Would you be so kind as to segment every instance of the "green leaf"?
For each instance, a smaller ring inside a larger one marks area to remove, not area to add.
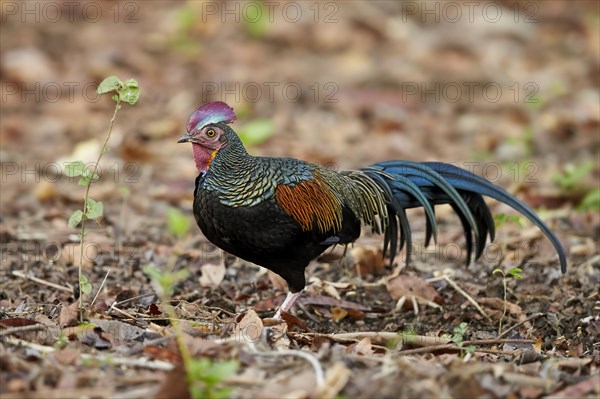
[[[567,164],[561,173],[557,173],[552,176],[553,180],[558,183],[561,189],[567,191],[576,188],[581,181],[594,169],[594,161],[588,161],[578,164]]]
[[[77,226],[82,220],[83,218],[83,214],[82,210],[76,210],[70,217],[68,221],[68,226],[69,228],[73,228]]]
[[[81,161],[73,161],[75,162],[70,162],[65,165],[65,169],[64,172],[66,176],[70,177],[81,176],[85,169],[85,164]]]
[[[157,281],[158,281],[162,274],[162,272],[153,264],[147,264],[143,269],[144,273],[149,276],[152,280]]]
[[[123,87],[119,92],[120,97],[121,101],[134,105],[139,100],[140,94],[140,90],[137,81],[133,79],[129,79],[128,81],[124,82]]]
[[[600,188],[596,188],[595,190],[592,190],[587,193],[578,206],[578,210],[583,211],[591,211],[600,212]]]
[[[109,92],[118,90],[121,84],[122,83],[118,77],[113,75],[106,78],[101,82],[97,89],[97,93],[101,95],[102,94]]]
[[[238,135],[244,144],[244,145],[249,146],[260,144],[268,139],[273,135],[274,131],[274,124],[271,120],[265,119],[258,119],[248,123],[242,128],[238,131]]]
[[[180,210],[170,207],[167,212],[168,226],[169,231],[176,237],[180,238],[185,235],[189,228],[190,222],[189,218],[184,215]]]
[[[113,94],[111,98],[116,102],[118,103],[120,101],[119,96],[118,94]]]
[[[82,174],[82,176],[87,178],[93,181],[95,181],[99,180],[100,176],[94,172],[92,176],[92,170],[88,169],[85,169]]]
[[[87,294],[91,293],[92,289],[92,286],[90,282],[89,284],[88,278],[83,274],[81,275],[80,284],[80,289],[83,294]]]
[[[103,203],[100,201],[96,201],[88,197],[86,216],[89,219],[94,220],[102,216],[103,216]]]
[[[78,185],[82,186],[86,186],[90,183],[91,179],[88,177],[84,177],[86,176],[82,177],[81,177],[78,182]]]
[[[189,271],[186,269],[182,269],[174,273],[168,272],[164,272],[159,269],[153,264],[147,264],[143,269],[145,274],[149,276],[151,280],[158,284],[166,296],[170,296],[172,289],[179,281],[184,279],[189,276]]]
[[[496,229],[498,229],[505,224],[507,219],[507,215],[504,213],[499,213],[493,216],[494,220]]]
[[[465,322],[463,322],[456,326],[453,330],[452,340],[457,346],[462,347],[462,346],[464,339],[464,335],[469,325]]]
[[[510,269],[509,268],[508,274],[518,279],[522,279],[523,278],[521,274],[520,274],[522,271],[523,270],[517,267],[515,267]]]
[[[238,364],[236,361],[230,360],[231,361],[213,362],[211,367],[204,371],[202,378],[208,385],[216,384],[234,375],[238,368]]]
[[[236,373],[239,366],[237,361],[233,360],[218,362],[214,362],[207,358],[191,359],[186,365],[188,379],[191,383],[190,389],[193,398],[225,398],[230,397],[231,389],[226,387],[218,387],[219,384]]]
[[[494,216],[495,226],[498,229],[508,222],[516,223],[515,224],[520,227],[523,227],[522,219],[521,219],[520,215],[508,215],[504,213],[499,213]]]

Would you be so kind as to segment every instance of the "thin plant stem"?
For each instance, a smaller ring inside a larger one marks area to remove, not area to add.
[[[503,306],[503,313],[501,318],[499,322],[498,336],[502,336],[502,328],[503,320],[506,314],[507,308],[507,285],[506,276],[503,272],[503,280],[502,278],[503,284],[503,292],[504,297]]]
[[[80,242],[80,255],[78,272],[79,288],[79,309],[80,321],[83,322],[83,295],[81,282],[82,280],[82,271],[84,247],[85,222],[90,188],[95,176],[100,161],[103,155],[106,150],[107,144],[110,138],[114,122],[119,109],[120,109],[120,100],[118,98],[113,115],[110,121],[108,131],[105,140],[93,169],[91,176],[86,186],[83,209],[83,215],[81,223]]]

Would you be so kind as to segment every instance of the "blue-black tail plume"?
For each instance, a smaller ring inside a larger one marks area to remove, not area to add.
[[[508,205],[525,216],[542,231],[554,246],[558,254],[562,273],[566,272],[566,258],[564,250],[557,237],[532,209],[508,192],[485,179],[465,170],[450,164],[434,162],[387,161],[375,164],[361,170],[380,185],[386,193],[390,201],[389,209],[398,216],[390,218],[385,234],[384,253],[389,253],[392,259],[400,248],[407,244],[407,263],[410,259],[411,241],[411,232],[405,209],[416,207],[423,207],[427,218],[425,237],[425,245],[429,244],[431,238],[437,239],[434,206],[440,204],[450,204],[460,218],[464,230],[468,255],[467,264],[471,263],[471,253],[477,259],[482,255],[488,235],[492,242],[495,236],[494,223],[490,210],[484,200],[483,195],[493,198]]]

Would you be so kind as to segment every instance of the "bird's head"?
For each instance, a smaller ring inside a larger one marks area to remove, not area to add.
[[[218,101],[205,104],[196,109],[190,118],[186,128],[186,132],[182,135],[178,142],[180,143],[189,142],[193,143],[193,148],[194,156],[198,170],[206,173],[212,161],[220,150],[228,145],[228,141],[236,134],[226,125],[233,122],[236,118],[233,108],[223,102]]]

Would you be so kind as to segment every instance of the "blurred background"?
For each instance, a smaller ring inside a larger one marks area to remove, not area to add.
[[[114,105],[109,96],[99,97],[94,90],[101,80],[110,75],[138,80],[142,94],[137,106],[124,105],[119,114],[101,166],[102,178],[92,189],[93,198],[104,201],[107,222],[123,216],[123,202],[127,202],[124,231],[154,231],[159,240],[167,206],[175,206],[190,214],[195,170],[190,146],[175,143],[193,110],[204,102],[220,100],[231,104],[239,116],[234,125],[254,154],[297,157],[339,168],[352,168],[387,159],[440,160],[466,167],[517,193],[535,208],[596,209],[598,204],[600,14],[597,2],[574,1],[353,1],[349,2],[265,1],[78,1],[1,1],[1,46],[0,77],[2,100],[0,129],[2,173],[1,220],[6,241],[20,226],[65,229],[67,216],[80,206],[83,188],[63,176],[65,162],[77,159],[93,162],[105,136]]]
[[[141,342],[162,342],[166,324],[156,292],[142,268],[152,263],[162,270],[190,271],[190,277],[172,285],[178,319],[192,320],[185,334],[192,356],[241,360],[239,397],[507,397],[577,396],[597,390],[598,349],[598,283],[600,263],[600,7],[598,1],[543,0],[463,1],[208,1],[0,0],[0,319],[33,318],[57,334],[36,334],[36,342],[72,350],[60,357],[42,355],[39,350],[1,342],[0,393],[38,389],[19,397],[151,397],[143,388],[163,381],[167,391],[186,386],[182,375],[113,365],[113,356],[143,356]],[[254,308],[261,316],[271,316],[287,289],[264,270],[225,256],[202,236],[192,217],[193,185],[197,174],[190,144],[176,144],[194,110],[203,103],[220,100],[229,103],[239,116],[233,125],[252,154],[296,157],[338,169],[355,168],[390,159],[450,162],[488,178],[529,204],[556,233],[568,252],[569,273],[560,274],[555,251],[538,230],[495,201],[490,201],[498,230],[496,243],[488,246],[481,260],[465,269],[462,225],[450,208],[436,207],[439,246],[423,248],[424,216],[412,209],[413,262],[398,278],[405,254],[398,255],[392,270],[381,261],[382,238],[365,233],[341,261],[342,247],[309,265],[310,284],[300,304],[303,320],[313,332],[375,331],[440,336],[453,330],[461,353],[423,353],[423,357],[398,356],[399,340],[384,348],[378,338],[348,345],[316,338],[294,338],[290,347],[317,352],[327,372],[328,395],[305,393],[317,388],[307,361],[292,369],[290,356],[262,363],[238,343],[240,313]],[[115,105],[109,95],[97,96],[97,85],[110,75],[137,80],[142,94],[136,105],[122,105],[89,196],[105,205],[103,219],[87,222],[82,287],[86,311],[115,327],[95,328],[96,342],[62,333],[62,327],[77,324],[79,230],[67,226],[67,218],[82,207],[85,188],[65,175],[67,162],[82,160],[92,165],[102,147]],[[511,316],[507,314],[508,337],[537,339],[534,352],[522,345],[494,345],[480,370],[474,367],[483,355],[462,357],[463,334],[469,322],[468,339],[490,339],[507,313],[507,285]],[[420,314],[396,312],[397,299],[416,295],[444,305],[444,311],[422,306]],[[423,280],[446,272],[487,310],[494,322],[485,319],[441,278]],[[523,280],[498,278],[495,271],[524,266]],[[110,355],[97,362],[77,362],[79,350]],[[145,351],[147,356],[172,362],[178,351]],[[231,346],[215,343],[213,335],[231,342]],[[160,397],[186,397],[172,392]]]

